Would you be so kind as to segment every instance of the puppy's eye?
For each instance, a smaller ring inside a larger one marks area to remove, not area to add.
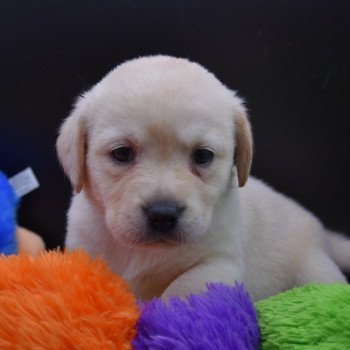
[[[134,160],[135,156],[133,151],[132,148],[128,147],[119,147],[113,150],[112,150],[111,154],[114,159],[121,163],[129,163]]]
[[[211,151],[207,149],[203,148],[198,148],[200,149],[197,149],[193,152],[192,157],[193,162],[197,164],[198,165],[207,165],[211,163],[214,157],[214,153]]]

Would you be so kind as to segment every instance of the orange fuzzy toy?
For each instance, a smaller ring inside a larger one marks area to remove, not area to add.
[[[65,349],[115,349],[122,350],[131,349],[131,341],[135,334],[135,324],[140,314],[134,298],[123,279],[115,275],[101,259],[93,260],[84,252],[62,253],[54,251],[41,253],[37,258],[26,254],[7,256],[0,256],[0,349],[34,349],[39,350],[48,349],[52,350]]]

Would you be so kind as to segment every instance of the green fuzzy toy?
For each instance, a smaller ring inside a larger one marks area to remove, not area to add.
[[[262,350],[268,350],[280,349],[287,350],[342,350],[350,349],[350,285],[344,284],[321,285],[313,284],[309,284],[305,286],[288,291],[258,302],[255,305],[257,309],[262,340]]]

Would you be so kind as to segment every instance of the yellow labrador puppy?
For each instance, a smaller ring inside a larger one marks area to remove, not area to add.
[[[205,289],[205,283],[219,281],[232,285],[235,280],[244,281],[255,301],[306,282],[346,282],[336,263],[345,268],[350,268],[350,242],[344,237],[327,232],[318,219],[292,200],[278,193],[257,179],[248,177],[252,158],[252,138],[250,126],[242,100],[203,67],[188,60],[164,56],[153,56],[132,60],[118,66],[78,100],[72,113],[62,125],[57,143],[58,156],[75,190],[68,216],[66,244],[69,249],[83,248],[95,256],[103,256],[115,272],[121,275],[129,282],[134,293],[140,298],[167,297],[174,294],[183,296]]]

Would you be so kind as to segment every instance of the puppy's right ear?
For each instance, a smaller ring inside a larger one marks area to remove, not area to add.
[[[86,134],[84,121],[77,106],[72,113],[63,123],[60,129],[56,145],[58,157],[66,174],[69,178],[74,189],[78,193],[80,192],[83,186],[84,178],[85,160],[86,146]]]

